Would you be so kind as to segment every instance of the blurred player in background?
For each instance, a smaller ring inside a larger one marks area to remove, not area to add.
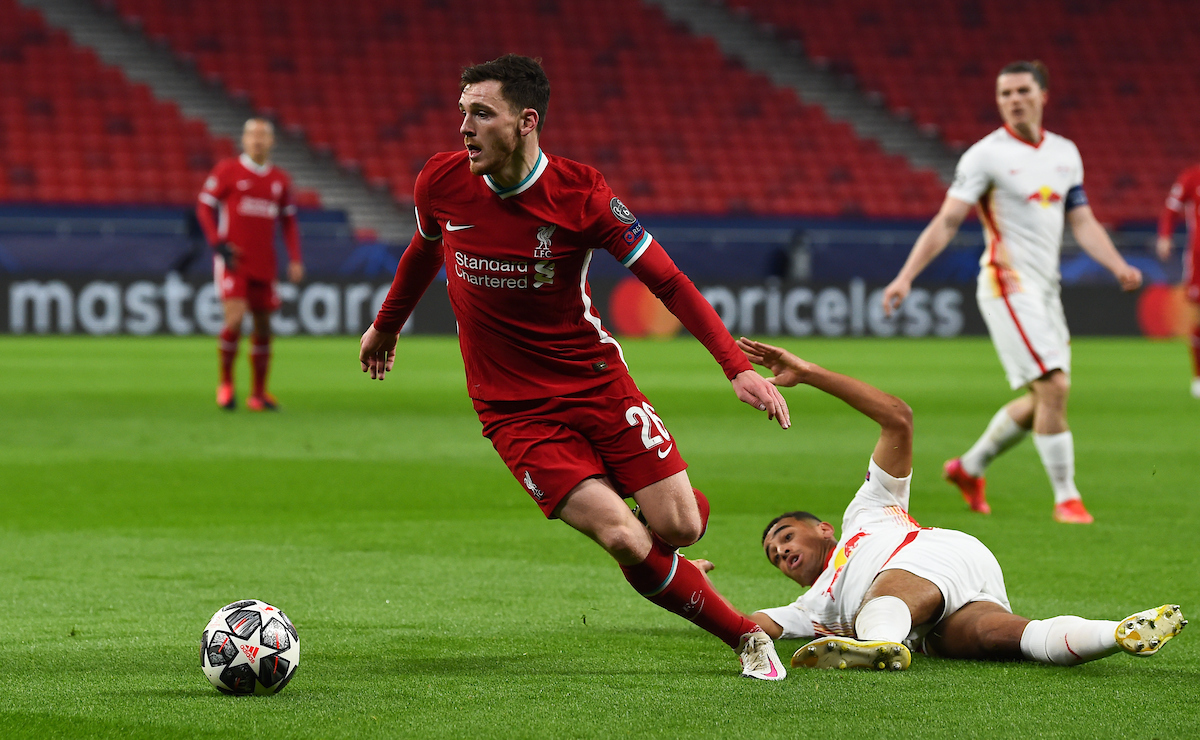
[[[856,379],[827,370],[779,348],[743,338],[738,343],[752,361],[771,369],[775,386],[809,385],[840,399],[880,425],[881,432],[870,459],[866,479],[845,511],[840,540],[833,526],[807,511],[793,511],[774,518],[763,533],[762,547],[771,564],[807,591],[791,605],[759,611],[750,616],[774,638],[816,639],[798,650],[792,660],[793,667],[905,670],[913,649],[941,657],[981,660],[1026,660],[1072,666],[1122,651],[1142,657],[1152,655],[1187,625],[1175,604],[1141,611],[1119,622],[1064,616],[1035,621],[1012,614],[1001,569],[994,555],[975,537],[955,530],[921,527],[909,514],[913,430],[911,409],[900,399]],[[707,572],[713,564],[698,559],[696,566]]]
[[[399,330],[443,264],[458,327],[468,389],[487,438],[547,518],[558,518],[597,542],[620,566],[626,579],[643,597],[718,636],[740,655],[743,675],[766,680],[781,680],[786,673],[769,638],[754,622],[732,608],[676,549],[697,542],[707,526],[708,502],[689,482],[684,461],[667,427],[630,377],[620,345],[604,327],[591,302],[587,276],[594,249],[607,250],[645,283],[717,359],[738,397],[788,427],[788,409],[778,391],[752,369],[709,304],[593,168],[542,152],[538,142],[549,100],[549,82],[537,60],[511,54],[464,70],[459,91],[464,151],[435,154],[419,174],[415,188],[417,231],[400,261],[390,293],[360,344],[361,370],[380,380],[393,366]],[[645,526],[623,501],[634,498]]]
[[[280,221],[289,258],[286,277],[295,284],[303,280],[304,273],[290,177],[267,159],[274,144],[273,124],[265,119],[251,118],[245,123],[242,140],[243,154],[219,162],[205,181],[195,213],[214,252],[214,281],[223,306],[225,320],[219,339],[220,377],[216,398],[218,406],[230,410],[237,408],[232,375],[244,317],[248,309],[254,318],[251,342],[252,389],[246,405],[252,411],[277,411],[277,400],[266,390],[271,354],[270,315],[280,306],[275,287],[277,272],[275,243],[276,221]]]
[[[1183,279],[1185,296],[1190,304],[1190,332],[1189,336],[1193,370],[1193,377],[1190,388],[1192,397],[1200,399],[1200,249],[1197,245],[1200,240],[1200,231],[1197,227],[1197,218],[1200,214],[1200,165],[1196,165],[1181,173],[1171,188],[1159,221],[1156,249],[1159,258],[1164,261],[1168,259],[1173,247],[1172,235],[1182,217],[1186,222],[1188,231],[1187,244],[1183,259],[1184,271]]]
[[[908,296],[913,279],[949,244],[972,207],[977,207],[986,239],[977,286],[977,301],[1012,389],[1027,392],[997,411],[981,437],[963,456],[945,462],[944,477],[958,486],[973,511],[991,513],[986,499],[984,472],[993,459],[1023,439],[1030,430],[1055,494],[1055,521],[1087,524],[1094,520],[1084,506],[1074,480],[1074,442],[1067,423],[1067,402],[1070,384],[1070,342],[1061,302],[1059,264],[1065,218],[1082,249],[1116,277],[1122,289],[1130,292],[1141,286],[1142,274],[1123,259],[1092,212],[1083,188],[1083,165],[1074,142],[1042,129],[1043,110],[1048,98],[1048,73],[1040,62],[1009,63],[997,77],[996,95],[1003,126],[973,145],[960,159],[953,183],[940,210],[920,236],[898,276],[884,289],[883,308],[889,316]]]

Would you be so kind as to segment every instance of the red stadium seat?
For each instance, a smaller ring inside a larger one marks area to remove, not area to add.
[[[130,83],[120,70],[102,65],[91,50],[76,48],[65,33],[47,30],[39,12],[22,8],[12,0],[0,0],[0,44],[19,49],[0,62],[0,130],[5,144],[0,149],[0,198],[62,202],[170,202],[182,205],[193,203],[200,181],[187,175],[186,162],[151,150],[155,144],[168,139],[167,133],[187,128],[199,147],[210,152],[233,152],[232,142],[213,140],[203,123],[185,122],[174,103],[157,103],[146,85]],[[163,184],[185,176],[187,188],[166,188]],[[15,173],[18,183],[9,183]]]
[[[1092,206],[1104,221],[1154,220],[1168,185],[1183,166],[1200,158],[1200,141],[1193,132],[1200,105],[1200,26],[1187,6],[1171,0],[1148,0],[1138,3],[1048,3],[1037,0],[1014,0],[1008,3],[963,3],[958,0],[931,0],[921,3],[889,3],[875,0],[725,0],[729,6],[773,28],[782,38],[800,40],[809,57],[840,72],[854,74],[863,90],[878,93],[892,111],[909,113],[917,124],[935,127],[947,145],[960,150],[1000,125],[991,92],[993,75],[1006,63],[1019,59],[1042,58],[1051,70],[1052,97],[1046,116],[1047,128],[1075,140],[1083,155]],[[1013,18],[1037,18],[1014,37],[996,34],[996,29],[1011,26]],[[932,184],[918,192],[932,192]]]
[[[118,14],[152,38],[166,40],[182,59],[193,61],[199,74],[245,95],[257,110],[275,115],[281,126],[304,136],[314,150],[335,156],[344,166],[358,169],[372,186],[387,186],[399,203],[411,202],[413,174],[433,151],[461,148],[455,104],[460,67],[511,50],[542,57],[555,88],[546,137],[547,150],[598,166],[614,183],[628,186],[627,200],[634,209],[665,212],[837,213],[845,201],[872,208],[870,179],[853,179],[839,202],[818,200],[813,207],[780,189],[770,197],[754,195],[762,181],[786,182],[807,169],[824,172],[828,160],[856,170],[887,170],[905,191],[920,193],[925,210],[935,209],[942,195],[923,186],[923,175],[905,163],[889,165],[877,147],[863,145],[847,127],[831,123],[820,110],[802,105],[791,91],[776,89],[765,79],[724,58],[712,40],[695,38],[637,0],[612,0],[607,3],[556,3],[555,28],[571,28],[570,35],[544,34],[544,0],[500,0],[483,26],[462,26],[460,3],[369,0],[331,5],[323,0],[293,0],[280,23],[263,23],[279,5],[269,0],[211,0],[205,4],[164,0],[110,0]],[[704,171],[671,165],[693,159],[698,151],[711,163]],[[732,103],[711,94],[712,89],[735,91]],[[430,28],[460,28],[455,36],[427,33]],[[781,152],[779,139],[798,146]],[[236,25],[223,22],[229,16],[244,20]]]

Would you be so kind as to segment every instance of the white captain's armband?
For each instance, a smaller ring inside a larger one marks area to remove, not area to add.
[[[1070,188],[1067,193],[1064,202],[1065,210],[1069,211],[1077,207],[1088,205],[1088,199],[1082,185],[1077,185]]]

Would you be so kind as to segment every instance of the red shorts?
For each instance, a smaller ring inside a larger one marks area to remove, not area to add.
[[[620,494],[627,497],[640,489],[682,471],[687,467],[666,427],[628,374],[606,384],[574,394],[546,399],[495,402],[473,401],[483,427],[483,436],[489,439],[512,473],[548,517],[553,519],[556,508],[573,488],[588,478],[607,475]]]
[[[252,312],[272,312],[278,309],[281,303],[275,288],[275,281],[266,281],[250,278],[239,272],[225,270],[224,261],[219,255],[214,260],[214,280],[218,298],[223,301],[229,299],[245,299]]]

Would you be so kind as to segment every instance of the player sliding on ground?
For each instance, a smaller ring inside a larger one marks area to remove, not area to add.
[[[594,249],[607,250],[649,287],[716,358],[738,397],[788,427],[788,410],[780,392],[750,366],[709,304],[616,195],[596,169],[542,152],[538,141],[549,99],[549,83],[538,61],[510,54],[462,71],[459,102],[464,150],[433,155],[420,173],[415,188],[417,231],[401,259],[391,289],[375,321],[361,338],[361,370],[380,380],[393,368],[398,331],[444,264],[448,292],[457,321],[468,389],[486,436],[546,517],[560,519],[594,540],[619,564],[627,581],[645,598],[709,631],[738,652],[746,677],[780,680],[786,673],[767,634],[718,595],[702,572],[675,551],[700,539],[708,521],[708,500],[691,486],[675,438],[630,377],[619,344],[604,328],[590,298],[587,275]],[[643,526],[623,501],[622,492],[633,496],[649,526]]]
[[[1011,613],[1001,569],[994,555],[974,537],[955,530],[921,527],[908,513],[912,455],[912,412],[904,402],[861,381],[823,368],[776,347],[742,338],[738,344],[753,362],[771,369],[775,386],[809,385],[842,400],[879,424],[882,430],[871,457],[866,478],[844,513],[840,540],[832,525],[805,511],[793,511],[776,518],[765,529],[762,545],[769,561],[785,575],[809,590],[791,605],[759,611],[750,616],[773,638],[815,638],[793,655],[792,667],[904,669],[910,664],[910,648],[941,657],[986,660],[1024,659],[1060,665],[1074,665],[1124,651],[1141,657],[1154,654],[1186,625],[1178,606],[1168,605],[1140,612],[1118,622],[1066,616],[1034,621]],[[712,570],[711,562],[695,561],[705,571]]]

